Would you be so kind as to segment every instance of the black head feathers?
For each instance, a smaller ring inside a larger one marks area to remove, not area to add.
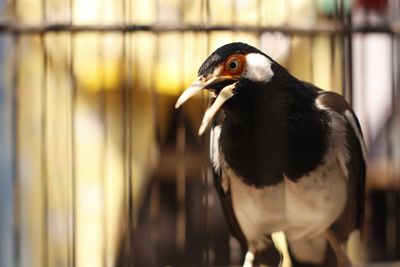
[[[229,56],[233,54],[240,54],[259,53],[265,55],[265,54],[256,48],[249,45],[245,43],[239,42],[230,43],[220,47],[211,54],[205,61],[201,66],[198,72],[198,75],[205,75],[212,72],[216,66],[225,60]]]

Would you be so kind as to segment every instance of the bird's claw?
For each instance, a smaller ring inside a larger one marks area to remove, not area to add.
[[[246,254],[245,259],[243,266],[244,267],[253,267],[254,255],[252,252],[248,251]]]

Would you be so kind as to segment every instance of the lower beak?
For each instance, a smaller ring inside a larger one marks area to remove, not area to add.
[[[226,101],[234,95],[234,90],[236,87],[238,78],[230,76],[224,76],[214,77],[208,80],[201,76],[193,82],[181,95],[178,99],[175,105],[175,108],[178,108],[186,102],[190,98],[204,89],[213,89],[213,85],[215,85],[218,83],[229,81],[237,81],[232,84],[230,84],[224,87],[219,91],[218,95],[214,96],[215,100],[207,109],[205,113],[200,127],[198,133],[200,135],[202,135],[210,124],[215,116],[221,108]]]

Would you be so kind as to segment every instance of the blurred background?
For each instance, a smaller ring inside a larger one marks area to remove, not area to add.
[[[351,258],[361,266],[400,266],[396,261],[400,261],[400,108],[399,96],[400,60],[400,0],[392,0],[101,0],[0,0],[0,266],[8,267],[91,266],[223,266],[240,264],[242,255],[238,242],[230,236],[213,187],[207,156],[207,137],[198,137],[197,132],[207,101],[207,95],[196,97],[180,110],[175,110],[173,106],[179,94],[197,75],[197,69],[209,53],[221,45],[233,41],[242,41],[258,47],[285,66],[296,76],[325,89],[340,92],[352,103],[361,122],[369,150],[366,224],[362,245],[351,241],[348,250]]]

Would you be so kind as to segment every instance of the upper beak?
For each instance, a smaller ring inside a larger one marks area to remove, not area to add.
[[[235,82],[224,87],[219,91],[218,95],[214,97],[215,101],[208,107],[205,113],[200,127],[198,133],[201,136],[207,128],[211,123],[213,119],[220,109],[225,102],[234,95],[234,90],[236,86],[238,78],[233,76],[220,76],[207,79],[202,76],[200,76],[184,91],[178,99],[175,105],[175,108],[178,108],[186,102],[190,98],[204,89],[213,89],[213,86],[219,83],[229,81]]]

